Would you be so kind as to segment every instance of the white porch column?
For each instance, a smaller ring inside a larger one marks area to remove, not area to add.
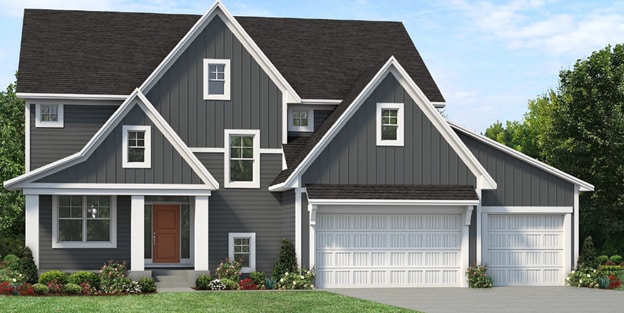
[[[130,256],[131,266],[130,270],[134,272],[144,271],[144,211],[145,213],[144,204],[144,195],[133,195],[131,198],[131,258]]]
[[[195,236],[194,245],[194,263],[195,271],[209,271],[209,196],[195,196],[194,238]]]
[[[315,231],[316,225],[317,205],[308,204],[309,218],[309,265],[312,269],[315,265],[315,251],[316,253],[315,244]]]
[[[39,267],[39,194],[26,194],[25,197],[25,245],[31,249],[33,257],[35,264]]]
[[[577,184],[574,188],[573,216],[574,216],[573,222],[573,226],[572,230],[574,234],[573,241],[573,261],[572,268],[576,268],[578,263],[579,253],[579,233],[580,229],[579,222],[580,209],[579,196],[580,188]]]
[[[573,226],[572,217],[572,213],[565,213],[564,216],[564,227],[565,233],[563,255],[563,264],[564,268],[563,275],[564,278],[575,266],[575,264],[572,264],[575,258],[570,252],[573,247],[573,236],[571,232]],[[565,285],[565,278],[561,284]],[[575,232],[579,232],[576,229]]]
[[[295,188],[295,250],[298,267],[302,267],[302,200],[302,188]]]

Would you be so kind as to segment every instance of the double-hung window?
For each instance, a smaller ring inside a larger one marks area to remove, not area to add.
[[[377,146],[404,146],[404,103],[377,103],[376,114],[376,130]]]
[[[225,136],[224,141],[227,146],[225,150],[225,161],[224,165],[225,173],[225,187],[236,188],[259,188],[259,171],[260,167],[259,138],[259,130],[225,130]]]
[[[71,195],[61,195],[54,198],[53,211],[53,238],[52,242],[53,248],[112,248],[116,247],[116,198],[113,196],[93,196]]]
[[[123,142],[122,146],[123,151],[122,160],[124,168],[151,168],[151,126],[133,125],[123,125]]]
[[[255,239],[255,233],[229,233],[229,244],[228,242],[229,251],[228,255],[230,259],[241,263],[242,266],[241,271],[243,273],[249,273],[255,271],[256,264]]]
[[[35,127],[56,128],[60,128],[64,127],[64,109],[63,104],[36,104],[35,113]]]
[[[204,59],[204,82],[203,86],[204,96],[204,100],[230,100],[230,60],[224,59]]]

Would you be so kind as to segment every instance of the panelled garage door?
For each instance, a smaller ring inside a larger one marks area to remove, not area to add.
[[[563,229],[564,215],[514,214],[489,214],[486,223],[486,245],[485,249],[486,255],[485,261],[489,267],[488,273],[493,277],[495,285],[502,286],[527,285],[562,285],[564,281],[564,233]]]
[[[315,262],[317,278],[316,286],[320,288],[361,287],[450,286],[459,286],[462,278],[461,264],[461,214],[318,214],[316,221],[316,249]]]

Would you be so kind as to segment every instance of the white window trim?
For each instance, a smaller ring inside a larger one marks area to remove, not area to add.
[[[228,246],[228,256],[230,260],[234,260],[234,238],[249,238],[250,253],[249,256],[249,267],[241,267],[241,273],[250,273],[255,271],[256,267],[256,233],[229,233]]]
[[[404,117],[404,103],[377,103],[376,110],[376,142],[377,146],[404,146],[404,134],[405,130]],[[383,109],[397,109],[397,121],[398,125],[397,130],[397,140],[382,140],[382,132],[381,117]]]
[[[116,214],[117,208],[117,196],[111,196],[110,201],[110,241],[105,242],[101,241],[96,241],[70,242],[58,241],[58,219],[59,215],[58,210],[59,210],[58,201],[59,195],[53,196],[52,224],[52,248],[117,248],[117,218]],[[86,203],[86,195],[83,195],[83,210],[85,209]]]
[[[123,125],[122,130],[123,128],[122,159],[122,168],[151,168],[151,127],[142,125]],[[128,133],[131,131],[143,131],[145,134],[144,138],[145,150],[144,162],[128,162]]]
[[[35,113],[35,126],[39,128],[64,128],[64,104],[44,103],[37,103]],[[57,115],[58,121],[42,121],[41,118],[42,111],[41,110],[41,104],[48,106],[52,106],[57,105]]]
[[[238,129],[226,129],[224,132],[224,144],[225,148],[224,159],[224,188],[260,188],[260,130]],[[254,137],[253,141],[254,149],[253,178],[251,182],[236,182],[230,181],[230,156],[231,152],[230,147],[230,135],[251,135]]]
[[[230,59],[204,59],[203,64],[203,94],[204,100],[230,100],[230,71]],[[208,76],[209,72],[208,69],[210,64],[220,64],[225,65],[224,70],[224,94],[209,94],[208,86],[209,82]]]
[[[314,110],[310,108],[289,108],[288,113],[288,131],[305,132],[314,132]],[[307,112],[308,116],[308,126],[294,126],[293,124],[294,112]]]

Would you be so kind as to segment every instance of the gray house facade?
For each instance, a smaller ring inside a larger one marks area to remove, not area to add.
[[[594,190],[592,185],[445,120],[437,111],[445,101],[401,22],[381,22],[249,17],[233,17],[219,0],[203,15],[36,10],[25,10],[17,94],[26,101],[26,173],[3,183],[6,189],[22,190],[26,198],[26,243],[32,250],[39,270],[94,270],[110,259],[128,261],[131,271],[139,274],[151,269],[179,267],[207,273],[226,257],[243,261],[243,272],[271,271],[283,237],[295,244],[299,266],[317,269],[317,288],[431,286],[451,287],[468,286],[463,275],[470,264],[487,263],[497,285],[561,285],[578,258],[579,192]]]

